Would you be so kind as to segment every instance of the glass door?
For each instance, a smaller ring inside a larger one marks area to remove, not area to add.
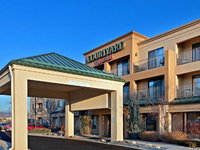
[[[195,75],[197,76],[193,76],[193,96],[200,96],[200,75]]]

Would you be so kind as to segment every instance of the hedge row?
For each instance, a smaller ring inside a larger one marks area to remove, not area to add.
[[[159,136],[158,132],[152,131],[148,131],[140,133],[139,138],[141,140],[154,142],[158,142],[161,141],[166,143],[182,145],[183,146],[196,147],[200,147],[200,141],[194,141],[187,138],[187,134],[184,133],[179,131],[170,132],[166,133],[163,136],[162,135],[160,139]]]

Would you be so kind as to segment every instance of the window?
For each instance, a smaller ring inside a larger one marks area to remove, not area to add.
[[[38,103],[39,110],[40,109],[42,109],[42,103]]]
[[[193,96],[200,96],[200,75],[196,75],[194,76],[193,77]]]
[[[48,101],[48,99],[45,103],[45,107],[48,108],[48,103],[49,105]]]
[[[32,104],[31,107],[32,110],[34,110],[34,104]]]
[[[197,44],[193,44],[192,47],[192,60],[195,61],[200,61],[200,43],[195,43]]]
[[[62,107],[63,105],[63,100],[60,100],[59,103],[59,107]]]
[[[96,129],[96,116],[92,116],[93,123],[92,126],[93,129]]]
[[[149,90],[149,95],[150,99],[159,98],[164,96],[164,79],[156,79],[154,80],[149,80],[148,84]]]
[[[100,71],[104,72],[104,65],[101,66],[95,69],[101,70]]]
[[[123,88],[123,100],[124,102],[128,102],[129,96],[129,83],[126,83]]]
[[[117,66],[119,67],[117,67],[118,71],[118,77],[119,77],[129,74],[129,60],[127,60],[129,59],[118,62]]]
[[[149,52],[148,55],[148,68],[151,69],[159,67],[164,66],[164,49],[163,47],[158,49],[157,49]]]

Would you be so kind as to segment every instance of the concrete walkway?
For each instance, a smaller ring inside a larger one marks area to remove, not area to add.
[[[0,140],[0,150],[7,150],[11,148],[11,143],[6,141]]]
[[[147,150],[152,149],[160,149],[175,150],[195,150],[198,148],[191,148],[178,145],[174,144],[169,144],[161,142],[151,142],[147,141],[135,140],[126,139],[125,141],[127,141],[127,143],[132,143],[132,145],[140,145],[145,149],[149,149]]]

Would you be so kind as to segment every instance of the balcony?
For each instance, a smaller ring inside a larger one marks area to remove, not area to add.
[[[38,107],[37,112],[42,112],[43,110],[43,108],[39,108]]]
[[[200,50],[186,50],[188,51],[183,51],[178,54],[177,55],[177,65],[180,65],[193,62],[200,61]]]
[[[198,82],[194,84],[188,84],[182,85],[177,88],[177,98],[192,97],[196,96],[200,96],[200,82]]]
[[[124,65],[115,69],[109,70],[108,73],[118,77],[124,76],[130,74],[130,65],[128,64],[126,65]]]
[[[134,63],[134,73],[140,72],[143,71],[152,69],[157,68],[163,66],[164,66],[164,54],[160,55],[159,55],[153,58],[145,59]]]
[[[162,86],[156,86],[158,87],[153,87],[140,90],[138,90],[138,98],[140,101],[145,100],[152,100],[164,98],[164,87]]]

